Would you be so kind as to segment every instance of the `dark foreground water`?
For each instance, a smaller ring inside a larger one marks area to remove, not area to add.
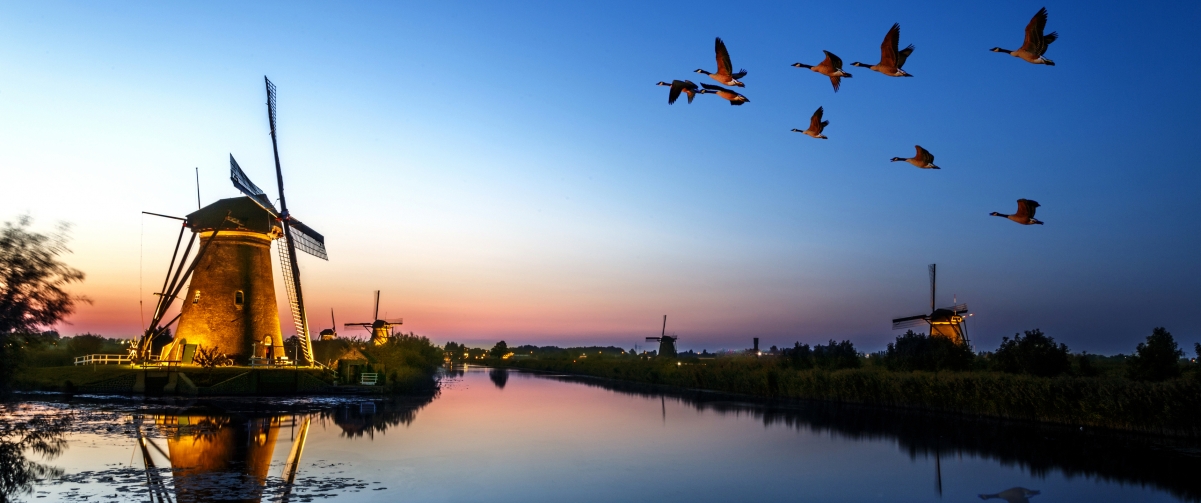
[[[31,397],[1,420],[12,426],[34,417],[53,418],[65,411],[74,411],[72,422],[39,426],[61,441],[57,449],[25,449],[26,468],[60,476],[7,496],[20,501],[456,501],[977,501],[986,497],[1009,502],[1195,501],[1201,498],[1201,451],[1196,443],[1085,431],[820,404],[770,404],[707,393],[664,390],[607,381],[496,370],[474,367],[446,374],[439,394],[380,402],[352,399],[142,401],[80,396],[68,400]],[[15,465],[10,459],[1,468],[9,485]]]

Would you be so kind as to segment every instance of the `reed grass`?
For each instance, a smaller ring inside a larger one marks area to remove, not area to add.
[[[798,370],[771,359],[727,358],[686,363],[664,359],[592,359],[575,361],[552,359],[501,361],[496,364],[508,367],[576,374],[638,382],[777,398],[820,400],[943,412],[1190,437],[1201,437],[1201,379],[1185,378],[1156,383],[1135,381],[1117,377],[1042,377],[987,371],[953,372],[895,372],[876,367],[830,371],[818,369]]]

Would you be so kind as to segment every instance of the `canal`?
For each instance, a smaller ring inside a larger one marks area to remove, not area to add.
[[[983,498],[1012,502],[1196,501],[1201,498],[1201,450],[1196,442],[821,403],[774,403],[710,393],[656,388],[602,380],[472,367],[445,372],[439,393],[401,399],[312,398],[277,400],[146,401],[112,397],[28,395],[2,419],[11,426],[37,418],[52,446],[23,446],[27,468],[57,475],[53,480],[26,485],[7,473],[8,499],[20,501],[448,501],[978,501]]]

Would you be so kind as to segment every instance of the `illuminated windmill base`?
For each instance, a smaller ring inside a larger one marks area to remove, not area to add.
[[[252,356],[260,358],[278,358],[284,355],[282,338],[273,278],[270,248],[272,241],[280,236],[280,227],[272,216],[248,197],[219,200],[187,216],[185,225],[200,236],[201,246],[214,239],[197,263],[183,303],[174,349],[179,352],[188,345],[215,349],[245,363]],[[213,239],[213,230],[224,226]]]
[[[942,309],[938,309],[931,317],[929,321],[930,327],[930,336],[948,338],[957,343],[966,343],[967,339],[966,330],[964,323],[965,317],[948,310]]]

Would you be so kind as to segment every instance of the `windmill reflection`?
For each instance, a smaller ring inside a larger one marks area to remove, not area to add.
[[[995,499],[1000,499],[1010,503],[1029,503],[1029,497],[1040,494],[1040,491],[1028,489],[1020,487],[1014,487],[995,494],[980,494],[979,496],[982,500]]]
[[[191,409],[183,412],[133,416],[137,442],[145,468],[150,502],[157,503],[177,501],[181,503],[216,501],[288,501],[293,492],[312,421],[330,421],[342,429],[342,437],[370,437],[391,427],[411,424],[419,410],[432,401],[437,393],[431,393],[388,401],[369,401],[321,410],[293,413],[273,412],[234,413],[212,408]],[[148,435],[151,422],[163,438],[153,438]],[[276,448],[288,450],[280,466]],[[312,495],[297,495],[307,500]],[[169,466],[161,466],[164,459]]]
[[[172,501],[151,454],[153,450],[169,461],[175,499],[181,503],[219,500],[255,502],[261,501],[268,486],[268,477],[281,427],[299,427],[299,434],[294,437],[290,454],[281,477],[288,486],[294,478],[307,435],[309,418],[278,415],[250,417],[209,413],[152,416],[154,423],[166,438],[167,450],[163,450],[158,444],[144,435],[141,426],[142,417],[135,417],[139,444],[147,471],[147,481],[152,502]]]

